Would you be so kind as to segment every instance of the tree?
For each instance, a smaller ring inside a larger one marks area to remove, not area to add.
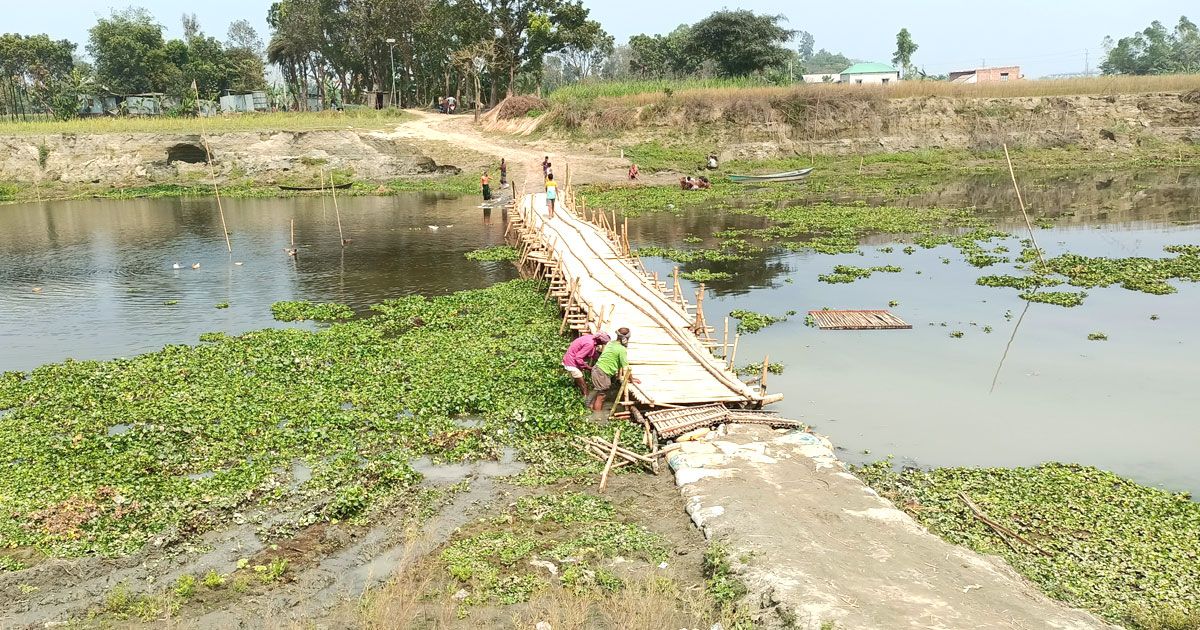
[[[249,21],[243,19],[231,22],[228,28],[225,45],[228,50],[244,50],[261,56],[264,51],[264,42]]]
[[[912,64],[912,58],[919,47],[913,40],[907,28],[902,28],[898,33],[896,37],[896,50],[893,55],[892,62],[901,67],[904,71],[905,77],[913,73]]]
[[[77,45],[67,40],[52,40],[46,35],[23,36],[18,34],[0,34],[0,76],[23,88],[42,111],[48,111],[59,119],[71,118],[77,114],[79,107],[78,99],[79,87],[87,76],[75,72],[73,54]],[[12,99],[11,95],[0,92],[0,100]],[[7,109],[13,109],[16,103],[7,103]]]
[[[825,49],[819,49],[805,64],[805,72],[816,74],[837,74],[857,62],[853,59],[849,58],[843,54],[830,52]]]
[[[1185,16],[1181,16],[1175,28],[1169,31],[1161,22],[1155,21],[1146,29],[1131,36],[1122,38],[1114,44],[1111,37],[1105,37],[1106,58],[1100,66],[1104,74],[1133,74],[1137,75],[1200,72],[1200,29]]]
[[[132,8],[112,13],[109,18],[101,18],[89,31],[88,52],[95,61],[96,82],[114,92],[127,94],[151,92],[165,84],[169,70],[162,33],[163,29],[145,9]]]
[[[225,45],[226,54],[233,71],[230,85],[231,89],[241,91],[262,89],[265,85],[265,68],[263,60],[263,41],[248,21],[238,20],[231,23],[228,29]]]
[[[746,76],[786,62],[790,51],[781,46],[794,35],[795,31],[784,28],[779,23],[787,20],[783,15],[759,15],[747,10],[722,10],[714,13],[693,25],[690,30],[687,51],[691,56],[712,61],[721,75],[729,76]]]
[[[185,41],[189,41],[201,34],[201,27],[198,18],[195,13],[184,13],[181,18],[181,25]]]
[[[815,39],[808,31],[800,31],[798,35],[799,44],[798,49],[799,58],[801,62],[807,63],[813,58],[815,43]]]

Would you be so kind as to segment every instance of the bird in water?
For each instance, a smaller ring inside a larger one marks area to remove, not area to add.
[[[435,225],[428,225],[430,226],[426,226],[432,231],[435,231],[439,229],[439,226]]]
[[[297,255],[297,248],[292,247],[294,248],[285,248],[285,251],[289,256],[294,257]],[[239,264],[241,263],[236,263]]]
[[[33,287],[32,290],[33,293],[41,293],[43,289],[40,287]]]
[[[198,263],[194,263],[191,267],[193,269],[199,269],[201,265],[197,262]]]
[[[240,261],[238,262],[234,262],[235,266],[242,266],[244,263]]]
[[[342,238],[341,243],[343,247],[351,243],[352,243],[352,239],[343,239]]]
[[[175,270],[181,269],[183,268],[183,264],[182,266],[181,264],[176,262],[176,263],[173,264],[173,269],[177,269]]]

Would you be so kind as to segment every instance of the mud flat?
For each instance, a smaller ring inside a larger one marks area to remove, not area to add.
[[[1113,627],[1085,611],[1069,608],[1048,598],[1001,561],[943,541],[865,485],[838,460],[828,439],[809,432],[774,430],[759,426],[728,425],[697,441],[685,443],[668,459],[692,520],[710,541],[728,549],[732,571],[748,588],[742,604],[764,627],[859,628],[938,627],[1091,629]]]

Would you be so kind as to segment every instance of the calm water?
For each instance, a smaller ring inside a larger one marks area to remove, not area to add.
[[[718,291],[705,301],[706,316],[721,329],[724,314],[737,307],[778,315],[794,309],[801,314],[741,339],[737,364],[760,362],[765,355],[786,365],[785,374],[768,376],[769,390],[787,396],[775,409],[809,421],[841,447],[844,459],[861,462],[894,455],[898,464],[998,466],[1031,465],[1051,460],[1084,463],[1115,471],[1145,483],[1200,495],[1200,320],[1200,284],[1178,282],[1176,294],[1156,296],[1118,288],[1089,289],[1085,304],[1074,309],[1031,303],[992,390],[992,381],[1026,304],[1014,290],[976,286],[975,279],[986,274],[1023,273],[1006,264],[980,269],[965,264],[957,250],[947,246],[906,255],[893,238],[871,238],[864,255],[781,254],[730,266],[693,264],[737,273],[736,280],[711,284]],[[1051,255],[1068,250],[1087,255],[1163,257],[1163,245],[1200,242],[1200,177],[1182,177],[1146,189],[1133,186],[1095,187],[1090,180],[1030,190],[1030,204],[1046,215],[1064,215],[1061,228],[1036,230],[1038,241]],[[814,309],[886,309],[893,299],[900,304],[891,310],[915,327],[910,331],[822,331],[804,326],[804,312]],[[717,213],[694,213],[684,217],[654,216],[639,220],[636,242],[667,245],[687,234],[707,235],[728,225],[753,223],[754,219]],[[985,180],[961,187],[954,199],[994,200],[987,208],[1020,237],[1025,229],[1008,206],[1014,201]],[[833,286],[816,280],[838,264],[865,266],[896,264],[904,271]],[[664,274],[673,266],[658,259],[646,262]],[[1089,332],[1106,332],[1108,342],[1088,341]],[[1020,250],[1017,237],[1005,243],[1014,254]],[[955,329],[965,334],[961,340],[949,337]]]
[[[216,206],[211,199],[111,201],[103,200],[0,206],[0,370],[24,370],[66,358],[99,359],[143,353],[173,343],[193,343],[207,330],[234,333],[281,324],[271,319],[270,304],[279,300],[341,301],[361,310],[384,299],[419,293],[429,295],[487,286],[517,276],[511,264],[471,262],[462,255],[470,249],[503,242],[503,220],[498,209],[485,218],[473,199],[448,199],[416,194],[411,196],[339,199],[343,230],[353,243],[341,248],[335,213],[318,198],[224,201],[234,254],[227,254]],[[298,257],[287,256],[293,218]],[[225,301],[228,309],[214,308]]]
[[[769,377],[769,390],[787,394],[778,411],[808,421],[833,438],[851,461],[894,455],[899,463],[918,465],[1029,465],[1051,460],[1093,464],[1156,486],[1200,494],[1200,361],[1200,284],[1178,283],[1179,293],[1158,297],[1116,288],[1090,290],[1085,305],[1072,309],[1033,303],[1013,336],[1025,305],[1012,290],[975,286],[978,276],[1011,272],[1006,264],[976,270],[949,246],[905,255],[894,239],[875,237],[856,255],[783,254],[709,268],[736,273],[734,281],[715,283],[705,305],[709,320],[720,326],[725,313],[739,307],[777,315],[793,309],[802,314],[741,340],[737,363],[759,362],[765,354],[788,367],[783,375]],[[235,254],[227,256],[212,200],[94,201],[0,206],[0,370],[25,370],[53,360],[129,356],[173,343],[194,343],[203,331],[237,332],[280,324],[271,320],[270,303],[287,298],[345,302],[359,309],[383,299],[416,293],[436,294],[481,287],[516,276],[509,264],[465,261],[463,252],[502,241],[503,221],[498,211],[485,218],[474,200],[416,196],[343,200],[341,220],[352,245],[340,248],[334,214],[317,199],[228,201],[227,213]],[[1029,202],[1038,214],[1057,216],[1059,228],[1036,231],[1046,250],[1115,256],[1163,256],[1162,245],[1200,242],[1200,177],[1177,173],[1153,175],[1112,174],[1028,182]],[[631,221],[635,244],[677,245],[685,235],[707,236],[728,226],[760,226],[761,218],[699,210],[682,216],[652,215]],[[914,196],[900,203],[977,206],[1019,234],[1010,194],[991,178],[954,183],[935,195]],[[886,308],[891,299],[901,303],[892,310],[915,326],[911,331],[820,331],[803,326],[803,312],[821,308]],[[844,285],[821,284],[816,277],[841,263],[861,266],[895,264],[905,270]],[[300,254],[294,261],[284,253],[293,217]],[[671,263],[647,258],[648,266],[668,273]],[[1011,336],[1012,345],[992,391],[992,382]],[[1087,341],[1088,332],[1107,333],[1108,342]],[[1019,252],[1016,238],[1005,244]]]

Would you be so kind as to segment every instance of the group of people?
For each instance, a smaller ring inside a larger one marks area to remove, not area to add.
[[[438,97],[438,111],[444,114],[452,114],[457,111],[458,103],[457,99],[452,96],[447,96],[445,97]]]
[[[549,219],[553,219],[555,215],[555,207],[558,194],[557,185],[555,181],[551,162],[547,154],[542,163],[543,172],[545,180],[545,192]]]
[[[490,171],[484,168],[481,178],[481,185],[483,201],[491,201],[490,176]],[[506,160],[502,158],[499,166],[500,174],[500,187],[502,191],[508,185],[507,170],[507,165]]]
[[[581,335],[570,344],[563,358],[563,367],[574,381],[589,408],[594,411],[601,411],[607,394],[617,389],[629,370],[627,348],[630,338],[630,329],[623,327],[616,330],[616,342],[612,344],[612,337],[606,332]],[[641,380],[629,376],[629,382],[636,384]]]
[[[680,179],[680,185],[682,190],[694,190],[707,189],[711,188],[711,182],[706,176],[693,177],[689,175]]]

